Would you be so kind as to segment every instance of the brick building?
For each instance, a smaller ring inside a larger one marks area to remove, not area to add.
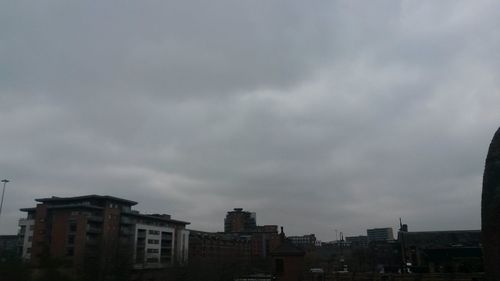
[[[301,249],[292,244],[290,240],[287,239],[282,226],[279,236],[279,242],[278,246],[273,249],[270,253],[272,257],[272,272],[275,277],[277,281],[299,281],[303,280],[304,276],[304,260],[305,252]]]
[[[272,249],[278,245],[279,239],[277,225],[268,225],[258,226],[256,222],[256,213],[245,211],[241,208],[235,208],[234,210],[228,212],[224,220],[224,233],[232,234],[244,239],[249,239],[251,242],[251,255],[253,259],[266,258]]]
[[[246,236],[250,236],[252,245],[251,253],[253,258],[264,258],[268,257],[270,252],[279,245],[280,238],[278,232],[278,226],[274,225],[268,225],[264,226],[258,226],[257,231],[250,233],[243,233],[239,235]]]
[[[252,212],[245,211],[241,208],[236,208],[232,211],[227,212],[226,216],[224,220],[224,232],[228,233],[231,232],[252,232],[256,231],[257,227],[256,222],[256,214]]]
[[[200,231],[190,230],[189,247],[189,259],[192,260],[225,261],[230,260],[249,261],[251,256],[251,241],[249,238],[225,233],[213,233]]]
[[[30,260],[35,267],[45,257],[54,257],[61,258],[69,264],[80,266],[86,263],[93,264],[101,264],[109,262],[112,257],[127,259],[137,268],[160,268],[187,261],[188,255],[189,232],[185,228],[188,222],[171,219],[170,215],[150,214],[143,214],[131,209],[137,202],[110,196],[88,195],[75,197],[55,197],[36,199],[37,207],[20,209],[27,213],[26,218],[19,220],[20,231],[19,236],[22,245],[20,251],[24,260]]]

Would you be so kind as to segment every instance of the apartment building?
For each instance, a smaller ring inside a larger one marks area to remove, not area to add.
[[[257,227],[256,222],[256,214],[253,212],[243,211],[243,208],[234,208],[234,210],[227,212],[226,216],[224,220],[224,232],[228,233],[241,232],[255,232]]]
[[[188,222],[171,219],[170,215],[160,214],[143,214],[131,209],[137,202],[111,196],[87,195],[75,197],[55,197],[36,199],[37,205],[32,208],[25,208],[20,210],[27,213],[26,217],[19,220],[19,233],[22,244],[20,251],[24,260],[29,260],[35,265],[39,264],[40,260],[47,256],[61,258],[76,266],[89,262],[107,263],[112,256],[127,259],[137,268],[159,268],[187,262],[188,256],[189,231],[185,228]]]

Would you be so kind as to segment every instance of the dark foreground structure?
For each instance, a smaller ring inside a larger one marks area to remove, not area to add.
[[[490,145],[485,164],[483,180],[482,203],[482,236],[484,259],[485,277],[487,281],[496,281],[500,280],[500,206],[500,127],[496,132]]]

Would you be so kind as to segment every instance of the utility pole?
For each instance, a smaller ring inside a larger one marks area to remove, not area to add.
[[[3,182],[3,187],[1,199],[0,204],[0,216],[1,214],[1,213],[3,205],[5,191],[6,185],[10,181],[6,179],[1,180],[2,184]]]

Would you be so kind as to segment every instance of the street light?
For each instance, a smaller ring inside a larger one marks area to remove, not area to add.
[[[2,184],[3,182],[3,187],[1,199],[0,204],[0,216],[1,214],[2,208],[3,206],[4,196],[6,185],[10,181],[6,179],[1,180]]]

